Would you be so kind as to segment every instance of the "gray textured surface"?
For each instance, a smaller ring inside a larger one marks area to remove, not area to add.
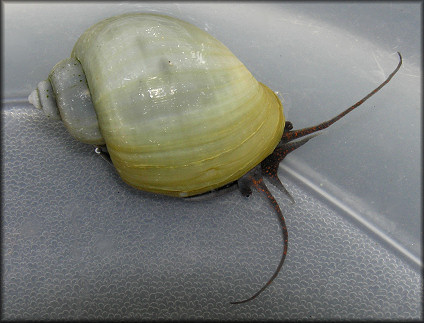
[[[3,161],[4,208],[3,213],[3,319],[116,319],[126,318],[149,319],[222,319],[387,318],[420,318],[422,281],[418,270],[403,261],[370,234],[338,214],[281,172],[297,204],[291,206],[285,197],[276,192],[286,218],[289,231],[289,253],[283,271],[267,291],[254,301],[244,305],[230,305],[229,301],[245,298],[258,289],[271,275],[281,255],[281,234],[274,214],[257,194],[245,200],[236,191],[210,201],[190,202],[136,191],[122,183],[112,169],[87,146],[70,139],[61,123],[48,122],[40,112],[30,108],[29,104],[9,104],[3,107],[4,134]]]
[[[245,319],[365,318],[422,319],[420,266],[422,232],[421,219],[421,77],[421,4],[417,2],[363,3],[200,3],[140,2],[118,3],[29,3],[3,2],[4,79],[2,173],[3,229],[3,319],[170,318]],[[376,86],[397,64],[396,50],[402,52],[405,64],[390,84],[358,110],[288,157],[280,171],[297,203],[292,206],[283,195],[275,194],[286,216],[289,233],[289,253],[282,272],[268,290],[253,302],[233,307],[228,301],[244,299],[261,287],[273,272],[281,255],[281,234],[274,214],[257,194],[246,201],[237,191],[209,201],[189,202],[137,191],[124,184],[106,163],[95,155],[90,147],[73,141],[60,123],[51,123],[22,101],[49,72],[58,61],[68,56],[77,38],[87,27],[106,17],[132,11],[165,13],[190,22],[207,31],[228,46],[258,79],[283,96],[286,117],[297,127],[309,126],[332,116]]]

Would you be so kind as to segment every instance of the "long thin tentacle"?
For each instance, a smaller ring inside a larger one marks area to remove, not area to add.
[[[292,131],[285,132],[282,138],[287,142],[304,136],[324,129],[328,127],[356,108],[361,105],[372,96],[376,93],[388,83],[398,71],[402,64],[402,56],[398,51],[397,53],[399,56],[399,62],[397,66],[393,72],[389,75],[385,81],[372,91],[363,98],[347,109],[338,115],[331,119],[315,126]]]
[[[231,302],[231,304],[240,304],[245,303],[254,299],[266,289],[272,282],[276,278],[282,267],[286,257],[288,248],[288,232],[286,226],[285,220],[280,208],[277,202],[273,196],[268,189],[264,182],[262,176],[258,179],[252,178],[251,180],[257,190],[264,193],[269,201],[276,212],[282,229],[282,233],[284,242],[284,247],[282,256],[278,265],[274,273],[271,277],[262,288],[249,298],[241,301]]]

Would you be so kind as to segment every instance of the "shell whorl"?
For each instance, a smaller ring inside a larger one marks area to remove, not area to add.
[[[80,63],[76,58],[69,58],[63,60],[56,64],[50,73],[48,79],[39,83],[36,89],[32,92],[28,98],[29,102],[38,108],[43,110],[46,116],[54,120],[62,120],[71,135],[79,141],[89,144],[95,144],[99,145],[104,144],[104,140],[100,132],[99,125],[84,72]]]

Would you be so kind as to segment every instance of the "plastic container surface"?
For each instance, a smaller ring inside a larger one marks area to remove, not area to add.
[[[127,319],[264,319],[321,318],[392,319],[421,318],[421,195],[420,111],[421,71],[420,3],[260,3],[142,3],[113,3],[4,3],[3,164],[3,318],[8,319]],[[259,80],[282,95],[286,118],[299,129],[328,119],[359,99],[379,84],[397,65],[397,50],[403,54],[404,64],[391,83],[359,109],[289,156],[280,166],[280,176],[296,201],[293,206],[284,195],[270,186],[285,215],[289,232],[289,251],[283,270],[271,286],[253,302],[237,306],[228,302],[249,297],[262,286],[274,271],[282,252],[281,232],[273,212],[258,193],[247,199],[234,192],[207,201],[191,202],[137,191],[123,183],[113,169],[93,152],[93,147],[72,140],[60,122],[51,122],[24,100],[59,60],[69,56],[75,42],[84,30],[103,18],[132,11],[164,13],[191,22],[210,33],[230,48]]]

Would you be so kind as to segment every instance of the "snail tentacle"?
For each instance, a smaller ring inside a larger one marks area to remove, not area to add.
[[[273,176],[271,177],[267,177],[268,181],[281,191],[284,194],[289,198],[291,204],[295,204],[295,200],[294,199],[290,193],[285,187],[278,176]]]
[[[259,291],[258,291],[251,297],[241,301],[229,302],[232,304],[240,304],[245,303],[254,299],[264,291],[272,282],[276,278],[280,271],[284,263],[287,254],[288,246],[288,233],[284,217],[278,203],[269,190],[264,182],[261,171],[260,164],[242,178],[248,178],[251,184],[260,192],[264,193],[268,200],[271,204],[273,208],[276,212],[281,226],[284,243],[283,253],[279,263],[275,271],[271,277]],[[245,188],[246,181],[242,181],[242,187]]]
[[[401,67],[402,63],[402,57],[399,51],[397,53],[399,56],[399,62],[397,66],[389,76],[376,88],[354,104],[336,116],[329,120],[321,123],[315,126],[310,127],[291,131],[284,132],[283,139],[287,142],[291,141],[298,138],[308,135],[327,128],[343,117],[347,114],[355,109],[361,105],[385,86],[391,80]]]

